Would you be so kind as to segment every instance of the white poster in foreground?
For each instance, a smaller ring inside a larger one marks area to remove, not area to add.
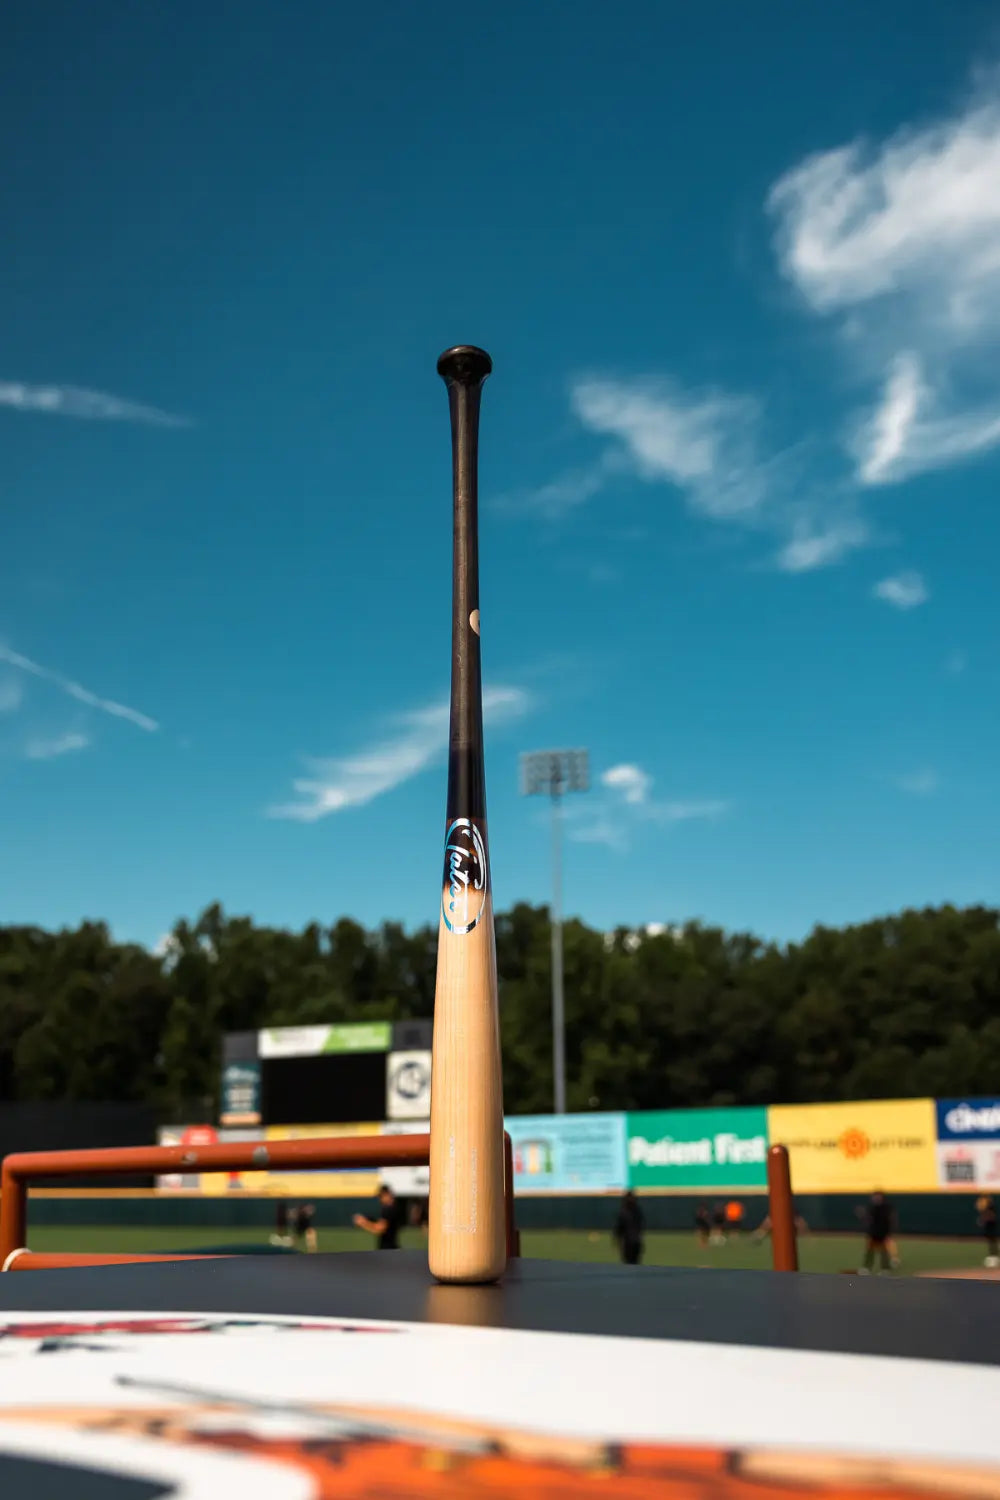
[[[0,1476],[10,1459],[3,1500],[34,1500],[32,1468],[51,1483],[51,1464],[65,1465],[64,1494],[88,1471],[87,1498],[120,1500],[124,1478],[140,1493],[189,1500],[326,1500],[409,1494],[451,1500],[519,1494],[569,1500],[590,1494],[634,1500],[844,1500],[993,1500],[1000,1491],[1000,1370],[991,1367],[722,1345],[335,1319],[173,1314],[82,1314],[0,1315]]]

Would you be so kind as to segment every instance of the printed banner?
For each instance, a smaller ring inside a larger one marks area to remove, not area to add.
[[[936,1101],[937,1135],[939,1143],[954,1140],[966,1142],[981,1140],[1000,1140],[1000,1099],[992,1098],[971,1097],[966,1099],[944,1099]]]
[[[413,1167],[382,1167],[378,1179],[387,1184],[398,1197],[427,1197],[429,1190],[429,1165]],[[418,1121],[408,1121],[404,1123],[385,1123],[382,1128],[382,1135],[419,1134],[429,1134],[429,1119]]]
[[[763,1107],[629,1113],[627,1117],[628,1139],[628,1183],[633,1188],[659,1189],[760,1188],[766,1187],[766,1158],[768,1145],[767,1114]]]
[[[224,1172],[202,1173],[200,1179],[200,1191],[209,1196],[219,1196],[237,1192],[267,1192],[268,1173],[264,1171],[250,1171],[231,1170]],[[221,1128],[218,1133],[218,1142],[263,1142],[264,1130],[258,1127]]]
[[[363,1197],[376,1195],[380,1176],[378,1168],[338,1169],[295,1172],[270,1171],[261,1190],[273,1196],[301,1197]],[[306,1139],[332,1136],[345,1137],[380,1135],[382,1128],[381,1121],[351,1125],[346,1124],[279,1126],[267,1127],[265,1134],[267,1141]]]
[[[789,1147],[792,1184],[794,1192],[850,1192],[866,1194],[876,1191],[931,1191],[938,1186],[934,1101],[919,1099],[770,1107],[767,1114],[770,1141]]]
[[[258,1035],[258,1054],[261,1059],[300,1056],[312,1056],[325,1053],[389,1052],[392,1042],[392,1022],[369,1022],[365,1023],[272,1028],[260,1031]]]
[[[294,1171],[280,1170],[204,1173],[200,1177],[200,1190],[208,1196],[227,1196],[235,1192],[250,1192],[275,1197],[298,1198],[368,1196],[375,1193],[379,1179],[377,1170],[370,1168],[350,1170],[339,1169]],[[378,1135],[381,1131],[380,1122],[352,1125],[343,1124],[280,1126],[220,1130],[219,1141],[282,1141],[334,1136]]]
[[[936,1101],[938,1183],[942,1188],[961,1190],[1000,1188],[1000,1099],[974,1096],[963,1099],[942,1099]]]
[[[235,1193],[254,1193],[272,1197],[302,1198],[375,1196],[379,1183],[386,1180],[399,1196],[428,1196],[429,1167],[415,1167],[305,1170],[301,1171],[255,1170],[160,1175],[155,1184],[160,1190],[201,1192],[207,1196],[229,1196]],[[157,1133],[160,1145],[201,1145],[234,1141],[262,1142],[336,1136],[422,1134],[430,1132],[428,1120],[402,1122],[217,1129],[210,1125],[161,1127]]]
[[[622,1191],[627,1184],[625,1115],[620,1114],[597,1113],[580,1115],[507,1117],[504,1123],[512,1143],[515,1192],[602,1192]]]
[[[261,1069],[259,1061],[238,1061],[226,1063],[222,1069],[220,1115],[220,1124],[224,1126],[252,1126],[260,1124]]]
[[[386,1112],[390,1120],[427,1120],[430,1109],[432,1055],[430,1051],[400,1051],[387,1054],[386,1073]]]
[[[938,1183],[942,1188],[963,1190],[986,1189],[994,1192],[1000,1190],[1000,1140],[963,1142],[954,1140],[947,1142],[939,1142],[937,1146]]]
[[[217,1143],[220,1134],[214,1125],[165,1126],[158,1128],[157,1143],[162,1146],[197,1146]],[[167,1191],[199,1191],[201,1187],[201,1176],[197,1173],[172,1173],[155,1177],[155,1188]]]

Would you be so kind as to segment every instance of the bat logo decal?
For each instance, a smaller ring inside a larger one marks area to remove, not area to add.
[[[443,919],[449,931],[457,935],[467,934],[477,926],[482,917],[486,899],[487,861],[484,840],[480,831],[467,817],[453,820],[447,831],[446,838],[443,899],[442,904]]]

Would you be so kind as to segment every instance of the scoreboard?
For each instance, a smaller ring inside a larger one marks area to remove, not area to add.
[[[231,1033],[224,1036],[219,1121],[221,1127],[273,1125],[345,1124],[370,1121],[425,1120],[429,1117],[432,1025],[430,1019],[268,1028],[254,1032]]]

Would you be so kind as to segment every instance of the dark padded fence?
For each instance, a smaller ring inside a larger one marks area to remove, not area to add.
[[[272,1228],[278,1201],[274,1199],[242,1196],[235,1192],[225,1197],[175,1197],[167,1193],[155,1198],[99,1196],[85,1198],[32,1196],[30,1222],[41,1225],[125,1225],[163,1227]],[[523,1230],[572,1229],[609,1234],[617,1212],[617,1199],[605,1196],[559,1197],[526,1196],[516,1198],[517,1226]],[[974,1195],[964,1194],[893,1194],[902,1235],[978,1236]],[[846,1195],[796,1195],[796,1209],[813,1231],[862,1235],[856,1210],[864,1200]],[[642,1208],[648,1229],[693,1232],[696,1206],[711,1198],[642,1195]],[[373,1212],[372,1198],[314,1198],[317,1226],[337,1227],[350,1225],[354,1212]],[[744,1233],[755,1230],[766,1213],[766,1200],[761,1194],[742,1197],[745,1210]],[[99,1185],[107,1189],[106,1178]]]

